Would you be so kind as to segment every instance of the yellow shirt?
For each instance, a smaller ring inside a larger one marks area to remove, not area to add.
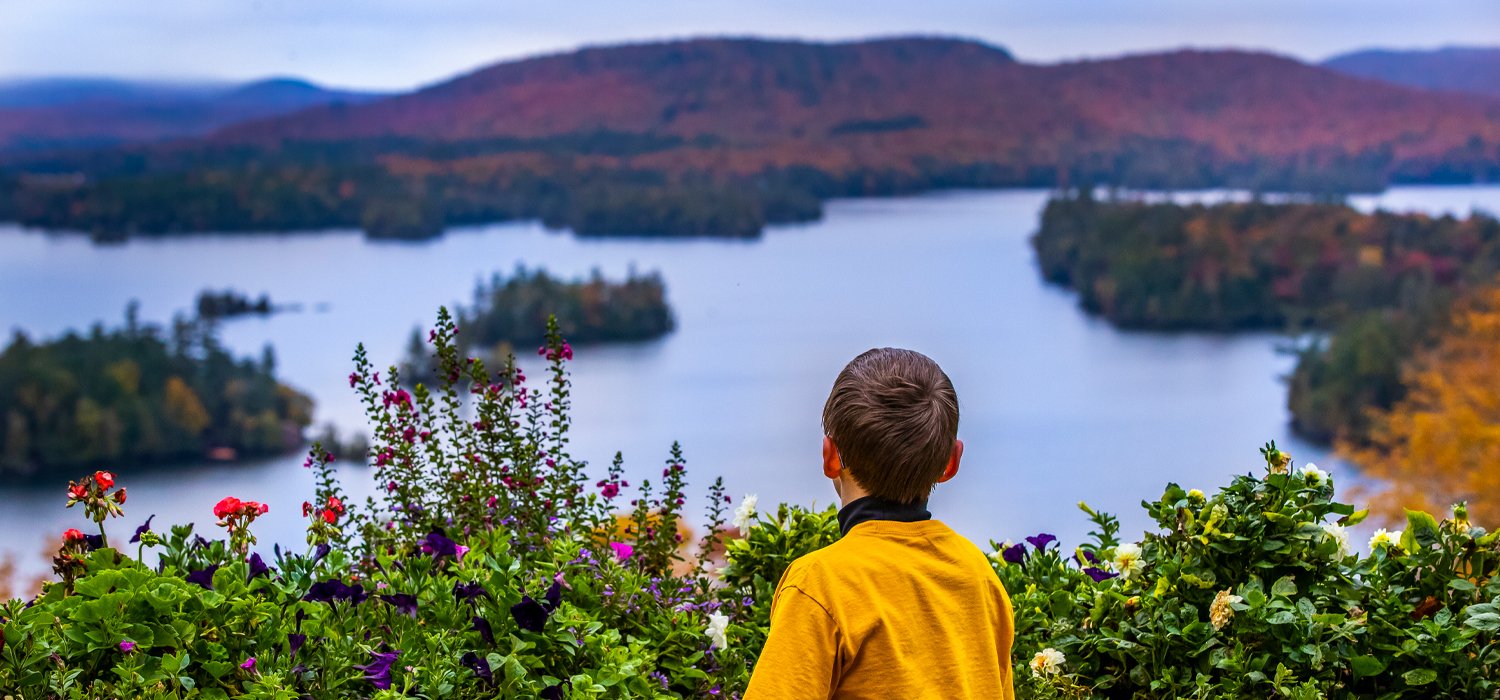
[[[773,601],[769,639],[756,665],[744,700],[836,699],[905,700],[1012,700],[1011,655],[1014,627],[1009,597],[980,549],[939,521],[903,522],[876,520],[857,523],[839,542],[796,560],[783,575]]]

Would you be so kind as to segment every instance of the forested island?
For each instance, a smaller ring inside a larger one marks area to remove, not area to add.
[[[312,400],[275,379],[275,358],[268,347],[260,360],[235,358],[217,342],[211,323],[178,318],[169,329],[137,322],[132,308],[122,328],[107,329],[98,324],[86,334],[71,333],[42,343],[18,333],[0,354],[0,480],[49,477],[106,464],[111,468],[213,458],[228,459],[283,453],[303,446],[303,430],[311,421]]]
[[[258,298],[253,298],[246,294],[232,289],[227,289],[222,291],[204,290],[199,293],[196,302],[198,317],[202,319],[222,319],[248,315],[268,316],[278,310],[267,294],[261,294]]]
[[[1500,269],[1500,220],[1480,214],[1462,218],[1379,212],[1367,215],[1342,204],[1249,202],[1200,205],[1096,200],[1084,193],[1049,202],[1033,242],[1044,277],[1078,291],[1082,307],[1126,328],[1218,330],[1260,329],[1314,332],[1298,349],[1299,362],[1290,382],[1289,403],[1297,431],[1312,439],[1361,441],[1371,427],[1371,409],[1389,409],[1408,393],[1403,376],[1409,361],[1448,332],[1456,303],[1494,284]]]

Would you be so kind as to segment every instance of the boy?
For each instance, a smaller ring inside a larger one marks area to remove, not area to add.
[[[932,517],[925,504],[934,485],[949,480],[957,473],[964,446],[957,438],[958,404],[951,381],[933,360],[915,351],[882,347],[857,356],[838,376],[823,410],[823,469],[843,504],[837,516],[843,536],[837,543],[794,561],[781,578],[773,603],[769,638],[755,668],[744,700],[827,699],[879,699],[1008,700],[1013,698],[1010,657],[1014,622],[1008,596],[981,550]]]

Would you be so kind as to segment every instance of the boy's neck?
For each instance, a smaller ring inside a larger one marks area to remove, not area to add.
[[[853,479],[845,475],[840,475],[840,478],[835,480],[835,490],[841,501],[840,508],[847,506],[853,502],[870,495],[870,494]]]

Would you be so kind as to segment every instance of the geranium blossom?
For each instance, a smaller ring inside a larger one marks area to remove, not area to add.
[[[727,648],[728,645],[726,633],[729,620],[728,616],[719,612],[714,612],[709,614],[709,623],[704,633],[709,637],[713,648],[721,650]]]
[[[759,497],[755,494],[748,494],[743,499],[735,511],[733,519],[733,523],[742,533],[749,528],[755,515]]]
[[[1053,648],[1049,647],[1036,653],[1029,664],[1033,676],[1039,678],[1049,675],[1061,674],[1062,667],[1066,660],[1065,654]]]
[[[1113,563],[1114,568],[1125,580],[1129,580],[1139,575],[1144,570],[1144,562],[1142,558],[1142,550],[1139,544],[1131,543],[1118,545]]]

